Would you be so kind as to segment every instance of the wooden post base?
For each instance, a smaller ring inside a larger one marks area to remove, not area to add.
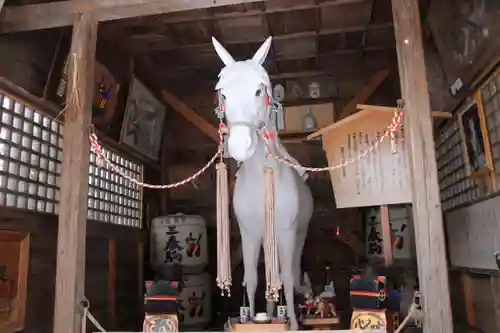
[[[340,319],[337,317],[334,317],[330,318],[306,318],[302,321],[302,325],[311,327],[313,331],[314,330],[332,330],[337,329],[340,324]]]
[[[252,332],[275,331],[289,331],[289,324],[279,320],[275,319],[270,323],[262,324],[257,324],[252,322],[244,323],[240,323],[238,319],[234,320],[231,320],[231,325],[226,327],[226,331],[247,332]]]

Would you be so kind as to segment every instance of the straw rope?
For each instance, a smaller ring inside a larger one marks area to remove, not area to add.
[[[230,230],[229,207],[229,201],[228,174],[226,165],[221,158],[221,161],[216,165],[217,173],[217,256],[218,260],[217,267],[217,276],[216,281],[218,286],[221,290],[221,294],[223,297],[226,292],[229,298],[231,295],[230,291],[232,283],[231,272],[230,245]]]
[[[274,173],[272,168],[265,166],[264,171],[264,195],[265,205],[264,210],[265,214],[264,225],[264,251],[265,263],[266,285],[265,297],[269,301],[277,302],[279,299],[279,290],[281,289],[282,283],[280,277],[278,251],[275,227],[275,198],[274,177]]]

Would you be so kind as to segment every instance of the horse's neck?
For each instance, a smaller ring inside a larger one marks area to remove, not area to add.
[[[263,166],[267,166],[275,170],[278,169],[279,165],[277,161],[273,158],[267,155],[267,150],[265,140],[258,136],[258,142],[256,150],[252,157],[250,158],[242,164],[243,168],[248,169],[246,168],[251,168],[255,170],[263,170]],[[277,146],[274,141],[270,141],[267,145],[270,152],[276,155],[281,155],[278,150]]]

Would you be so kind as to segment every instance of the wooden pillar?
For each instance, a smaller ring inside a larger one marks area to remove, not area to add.
[[[475,318],[473,288],[473,284],[471,276],[465,272],[460,275],[462,284],[464,300],[465,310],[467,322],[470,327],[475,327]]]
[[[168,121],[166,118],[164,125],[163,135],[162,140],[160,157],[161,175],[160,179],[162,184],[166,184],[169,182],[168,171],[169,171],[168,154],[169,153],[168,144],[169,136],[167,132]],[[168,215],[169,189],[165,189],[160,191],[160,196],[161,204],[160,202],[161,212],[162,215]],[[152,221],[147,221],[148,225]]]
[[[70,58],[69,81],[67,97],[67,108],[64,114],[64,133],[60,209],[58,227],[58,236],[54,325],[54,333],[81,333],[82,312],[80,303],[84,295],[86,236],[87,213],[88,171],[90,150],[88,137],[91,120],[91,108],[94,80],[94,67],[97,32],[97,21],[88,13],[77,15],[74,23]],[[71,92],[76,90],[78,93]]]
[[[145,292],[144,279],[144,242],[141,240],[137,245],[137,256],[138,260],[137,267],[138,289],[138,297],[141,311],[143,310],[144,304],[144,296]]]
[[[490,279],[491,285],[491,289],[493,296],[494,304],[495,320],[496,318],[497,331],[500,331],[500,276],[491,276]]]
[[[383,249],[384,263],[386,267],[392,266],[393,262],[392,232],[391,229],[389,213],[389,209],[388,205],[381,205],[380,208],[380,222],[382,234],[382,241]]]
[[[108,315],[109,321],[108,319],[109,328],[114,329],[116,326],[116,265],[116,240],[111,238],[108,241]]]
[[[392,7],[398,58],[398,64],[402,95],[405,105],[404,123],[407,135],[408,157],[413,196],[413,215],[420,286],[422,294],[423,309],[425,313],[424,332],[445,333],[453,333],[444,232],[439,190],[429,95],[426,74],[418,0],[392,0]]]

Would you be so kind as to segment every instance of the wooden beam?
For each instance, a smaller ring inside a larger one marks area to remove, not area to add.
[[[46,29],[68,26],[72,24],[74,16],[80,13],[92,13],[98,21],[109,21],[142,16],[155,15],[183,11],[255,2],[267,1],[269,0],[192,0],[188,1],[182,0],[110,0],[106,1],[100,0],[70,0],[65,1],[19,6],[6,6],[0,16],[0,32],[5,33]]]
[[[196,127],[207,135],[218,144],[220,140],[218,132],[218,129],[197,113],[174,95],[166,90],[161,90],[161,96],[164,102],[169,104],[172,108],[190,122]]]
[[[67,103],[67,108],[64,117],[64,125],[65,135],[63,143],[62,177],[61,184],[61,202],[59,215],[54,319],[54,333],[81,333],[82,311],[80,302],[84,298],[86,236],[87,218],[88,170],[90,152],[88,135],[91,122],[91,106],[94,89],[94,68],[97,33],[97,20],[89,13],[76,15],[73,29],[69,77],[74,79],[69,80]]]
[[[386,69],[377,72],[369,79],[367,83],[349,102],[339,114],[339,119],[344,118],[356,112],[358,104],[366,102],[368,99],[385,80],[389,75],[391,71]]]
[[[450,299],[448,273],[439,186],[438,181],[430,104],[422,38],[418,0],[392,0],[392,8],[398,57],[398,64],[402,95],[406,110],[404,119],[408,150],[408,161],[410,168],[410,182],[412,186],[413,223],[415,230],[415,238],[420,285],[424,313],[423,332],[453,333],[453,326]]]

